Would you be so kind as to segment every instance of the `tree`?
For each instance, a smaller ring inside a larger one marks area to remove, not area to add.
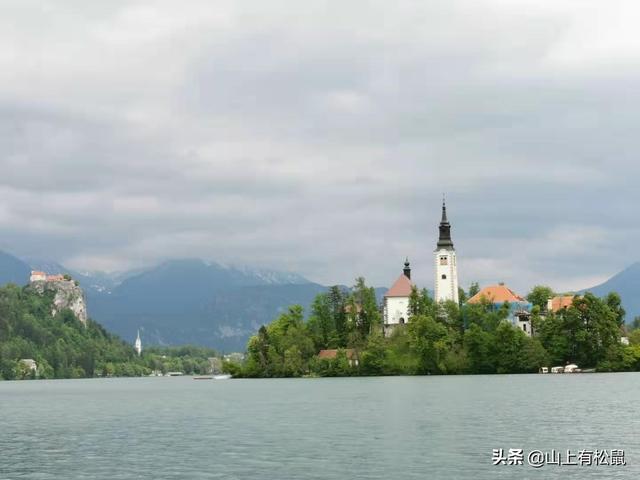
[[[368,337],[366,346],[360,357],[361,357],[361,370],[364,375],[382,375],[385,369],[386,359],[386,351],[384,339],[380,332],[377,332],[372,334]]]
[[[363,340],[372,330],[380,327],[382,321],[374,289],[366,286],[363,276],[356,279],[356,284],[353,289],[352,300],[353,308],[357,312],[350,312],[355,315],[356,323],[356,327],[359,331]]]
[[[311,307],[311,316],[308,323],[309,330],[314,336],[316,349],[328,348],[329,345],[337,341],[337,334],[334,314],[332,310],[331,300],[328,293],[321,293],[315,297]]]
[[[329,288],[328,299],[332,316],[336,331],[336,337],[337,346],[345,347],[348,334],[346,313],[345,309],[346,305],[345,297],[339,286],[333,286]]]
[[[469,290],[468,297],[471,298],[473,297],[480,292],[480,287],[478,283],[479,282],[474,282],[470,285]]]
[[[503,321],[498,326],[493,334],[492,349],[492,354],[493,358],[491,363],[495,366],[496,373],[520,373],[525,371],[522,359],[522,355],[527,337],[525,333],[520,329],[515,327],[508,321]]]
[[[408,325],[408,333],[410,345],[418,360],[418,373],[426,374],[437,373],[441,373],[444,369],[443,363],[444,357],[449,345],[446,326],[436,321],[430,316],[421,315],[412,318]]]
[[[409,299],[409,321],[411,321],[411,317],[421,315],[425,315],[435,317],[437,310],[437,305],[431,297],[426,289],[418,291],[417,287],[413,286]]]
[[[619,322],[620,312],[614,310],[604,301],[587,292],[583,297],[575,298],[572,306],[556,314],[552,314],[540,322],[537,332],[543,345],[550,355],[550,359],[556,363],[563,364],[567,362],[576,363],[583,367],[593,367],[606,358],[610,347],[619,343],[620,329]]]
[[[622,302],[621,298],[619,294],[615,292],[610,292],[605,298],[604,300],[608,307],[612,310],[616,317],[617,324],[621,327],[624,323],[624,318],[626,314],[625,310],[622,306]]]
[[[547,308],[548,300],[552,298],[555,295],[553,291],[549,286],[538,285],[533,287],[533,288],[526,298],[532,305],[537,306],[544,312]]]
[[[468,329],[464,332],[464,346],[467,356],[470,373],[494,373],[494,368],[490,354],[492,339],[490,334],[482,329],[478,323],[472,323]]]
[[[458,289],[459,301],[459,305],[462,306],[467,300],[467,296],[463,288],[459,287]]]

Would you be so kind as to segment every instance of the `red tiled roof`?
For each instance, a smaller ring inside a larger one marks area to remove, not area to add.
[[[484,288],[470,299],[469,298],[468,303],[473,304],[480,303],[483,297],[493,303],[516,302],[527,302],[524,298],[518,295],[504,285],[492,285]]]
[[[46,274],[45,272],[39,271],[31,271],[31,275],[40,275],[45,276]]]
[[[403,274],[400,275],[400,276],[388,291],[383,295],[386,297],[409,297],[412,290],[413,284],[410,279]]]
[[[321,359],[336,359],[339,349],[324,349],[319,352],[317,356]],[[352,359],[357,356],[354,349],[345,349],[347,359]]]
[[[557,296],[552,298],[549,302],[548,309],[552,312],[557,312],[562,309],[570,307],[573,303],[574,295],[563,295],[561,296]]]

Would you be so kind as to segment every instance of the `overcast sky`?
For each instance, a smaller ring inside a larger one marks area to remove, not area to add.
[[[446,192],[461,284],[505,282],[523,294],[533,284],[544,283],[561,290],[593,286],[638,259],[640,144],[640,4],[636,1],[505,0],[365,2],[273,1],[15,1],[3,1],[0,7],[0,249],[19,255],[51,258],[80,270],[123,270],[171,258],[194,257],[298,272],[315,282],[350,284],[360,274],[376,285],[391,285],[409,255],[417,283],[431,288],[441,197]]]

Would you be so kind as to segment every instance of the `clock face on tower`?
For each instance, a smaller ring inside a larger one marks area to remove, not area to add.
[[[448,260],[447,256],[440,256],[440,265],[444,266],[448,265]]]

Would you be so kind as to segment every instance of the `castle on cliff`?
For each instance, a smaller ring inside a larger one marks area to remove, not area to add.
[[[67,308],[71,310],[82,324],[86,326],[88,319],[87,309],[85,295],[82,289],[69,275],[57,274],[50,275],[42,271],[31,271],[29,282],[29,288],[42,295],[46,292],[54,292],[52,315],[56,315],[60,311]]]

